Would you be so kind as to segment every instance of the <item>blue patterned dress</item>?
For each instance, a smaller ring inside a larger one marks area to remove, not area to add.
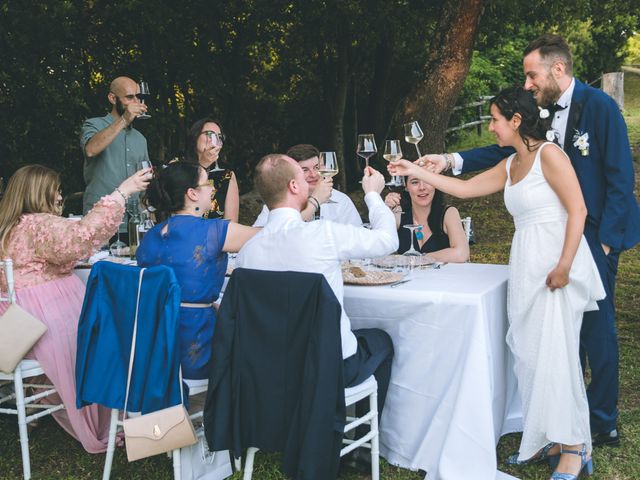
[[[136,253],[138,264],[143,267],[158,265],[166,265],[173,268],[181,290],[181,302],[206,304],[216,301],[222,287],[227,266],[227,254],[222,251],[228,229],[228,221],[219,219],[209,220],[188,215],[176,215],[152,228],[144,237]],[[208,378],[208,365],[211,355],[212,340],[216,321],[216,312],[214,308],[201,308],[180,306],[180,339],[182,374],[184,378],[193,379]],[[163,233],[165,225],[168,229]]]

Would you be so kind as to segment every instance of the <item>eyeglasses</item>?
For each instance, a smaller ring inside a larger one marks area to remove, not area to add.
[[[212,131],[209,130],[201,132],[201,135],[205,135],[206,136],[211,140],[212,144],[217,145],[221,144],[225,141],[226,137],[223,133],[219,133]]]
[[[143,96],[140,93],[136,94],[130,94],[122,96],[119,96],[117,95],[113,92],[111,92],[112,94],[118,98],[122,99],[123,98],[129,101],[133,101],[136,97],[138,100],[142,100]]]

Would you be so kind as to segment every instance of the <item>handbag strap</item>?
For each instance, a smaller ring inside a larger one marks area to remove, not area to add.
[[[135,354],[135,349],[137,334],[137,326],[140,300],[143,275],[146,268],[141,268],[139,275],[138,294],[137,292],[136,310],[134,320],[132,340],[131,350],[129,362],[127,382],[124,407],[124,413],[126,414],[127,410],[128,400],[132,370]],[[183,395],[181,365],[179,371],[179,387],[182,405],[184,402]]]

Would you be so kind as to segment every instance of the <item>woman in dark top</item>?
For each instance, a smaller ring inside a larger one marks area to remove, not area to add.
[[[410,176],[407,180],[406,190],[401,193],[389,193],[385,199],[385,204],[394,211],[398,228],[399,244],[398,253],[403,253],[409,249],[411,244],[410,230],[403,225],[415,224],[421,226],[415,230],[413,241],[414,248],[422,253],[427,253],[437,261],[442,262],[461,263],[467,261],[469,257],[469,248],[458,210],[454,206],[444,206],[442,193],[420,179]]]
[[[213,182],[214,190],[211,201],[211,208],[204,213],[204,218],[222,218],[237,222],[239,213],[239,191],[237,182],[234,172],[229,169],[216,170],[225,138],[219,121],[209,117],[205,117],[195,122],[189,130],[187,138],[187,160],[193,163],[199,163],[207,171],[209,180]]]

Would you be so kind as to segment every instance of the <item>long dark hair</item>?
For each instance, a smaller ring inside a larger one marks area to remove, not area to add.
[[[552,116],[550,115],[544,119],[540,117],[540,110],[537,105],[533,94],[529,91],[519,86],[505,88],[490,100],[490,105],[495,105],[503,116],[508,120],[511,120],[515,114],[519,114],[521,118],[521,123],[518,130],[520,136],[530,152],[536,147],[531,145],[531,140],[537,142],[546,140],[546,132],[551,128]]]
[[[197,148],[197,143],[203,127],[207,123],[215,123],[219,127],[222,134],[225,132],[220,121],[210,116],[207,116],[196,121],[190,128],[187,133],[186,146],[186,160],[192,163],[199,163]]]
[[[183,209],[185,205],[184,197],[189,188],[198,188],[200,171],[203,167],[197,164],[182,161],[170,163],[156,170],[144,196],[144,202],[154,208],[157,220],[162,221],[172,214]]]
[[[434,196],[431,205],[431,209],[427,219],[428,225],[433,235],[443,233],[442,218],[445,206],[444,203],[444,197],[442,192],[434,188]],[[400,203],[401,207],[404,212],[412,212],[412,207],[411,198],[407,190],[401,191],[401,198]]]

